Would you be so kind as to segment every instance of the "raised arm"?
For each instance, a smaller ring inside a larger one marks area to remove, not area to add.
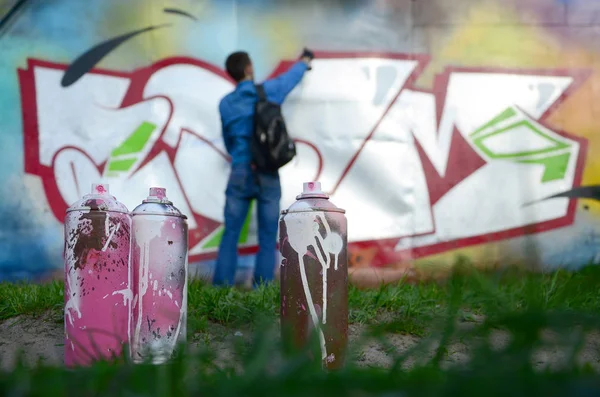
[[[287,96],[301,80],[305,72],[308,68],[308,62],[301,60],[292,65],[287,71],[272,79],[266,80],[264,84],[265,91],[269,100],[270,100],[281,105]]]

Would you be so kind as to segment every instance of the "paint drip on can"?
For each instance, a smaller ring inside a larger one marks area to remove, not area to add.
[[[285,345],[300,349],[306,346],[312,333],[318,337],[323,367],[330,369],[339,368],[344,362],[347,345],[348,323],[348,280],[347,257],[347,222],[344,210],[336,207],[322,191],[319,181],[304,183],[303,191],[289,209],[282,211],[279,223],[280,237],[279,242],[282,258],[280,271],[281,289],[281,333]]]
[[[131,219],[127,208],[109,193],[109,186],[105,184],[93,184],[91,194],[86,195],[67,209],[64,225],[64,262],[65,266],[64,309],[65,339],[65,366],[88,365],[98,360],[121,356],[124,345],[129,342],[131,334],[132,275],[129,267]]]
[[[147,198],[132,211],[132,246],[131,261],[134,277],[134,288],[132,358],[134,362],[138,363],[150,360],[155,364],[165,363],[172,356],[178,345],[186,342],[188,262],[188,230],[187,217],[180,212],[166,196],[166,188],[151,187]]]

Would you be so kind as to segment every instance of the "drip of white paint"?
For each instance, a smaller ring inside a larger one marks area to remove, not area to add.
[[[120,229],[121,223],[120,223],[115,227],[113,228],[104,245],[101,251],[104,252],[107,250],[108,246],[114,235],[116,231],[117,231]],[[106,219],[108,219],[108,214],[107,217]]]
[[[112,293],[113,296],[119,294],[123,295],[123,305],[127,307],[128,302],[131,302],[133,298],[133,294],[131,288],[124,288],[126,289],[119,290]]]
[[[153,291],[157,291],[158,289],[158,280],[154,280],[153,283]]]
[[[330,258],[326,251],[324,258],[319,247],[314,245],[314,249],[317,255],[318,260],[322,267],[321,273],[322,275],[322,298],[323,310],[322,323],[326,325],[327,301],[327,276],[328,270],[330,266]],[[318,230],[318,224],[314,223],[317,227],[315,232],[315,236],[316,240],[320,243],[321,247],[324,247],[324,243]]]
[[[132,350],[137,350],[142,348],[141,336],[143,320],[144,298],[149,289],[153,288],[149,281],[151,256],[150,252],[151,248],[151,243],[155,238],[160,236],[160,225],[141,219],[134,218],[132,227],[134,230],[136,244],[140,254],[139,263],[139,269],[134,269],[139,272],[139,277],[136,289],[137,293],[134,299],[134,307],[137,303],[137,320],[135,326]]]
[[[323,213],[319,213],[315,216],[317,216],[321,219],[326,230],[326,236],[328,236],[332,233],[331,230],[331,229]]]
[[[324,271],[323,269],[323,277],[322,275],[323,283],[323,288],[322,292],[323,296],[323,307],[322,324],[326,324],[327,316],[327,274],[328,272],[326,268]]]
[[[170,291],[166,290],[165,291],[166,295],[172,300],[173,299],[173,295]]]
[[[334,267],[336,271],[338,268],[338,259],[340,254],[343,247],[343,242],[341,237],[339,234],[330,232],[326,237],[323,242],[324,246],[324,250],[334,255]]]
[[[142,244],[140,251],[140,288],[138,298],[138,317],[134,337],[137,345],[141,342],[140,335],[143,318],[142,314],[143,304],[142,306],[143,298],[147,292],[148,282],[149,260],[149,254],[150,248],[148,242]]]
[[[104,299],[106,299],[109,295],[110,294],[106,294],[103,298]]]
[[[313,322],[318,329],[321,343],[321,348],[323,359],[327,358],[325,341],[323,333],[319,325],[319,321],[312,298],[307,279],[304,261],[304,255],[308,251],[309,247],[313,247],[319,262],[322,268],[322,284],[323,298],[322,302],[323,306],[322,324],[326,324],[327,318],[327,295],[328,271],[331,265],[331,254],[334,254],[334,269],[338,270],[338,257],[343,247],[343,242],[341,236],[337,233],[332,232],[324,213],[316,212],[305,213],[294,216],[287,216],[284,218],[288,235],[288,241],[298,255],[299,259],[300,269],[303,287]],[[321,236],[317,219],[321,220],[326,232],[325,239]],[[323,254],[319,246],[323,248]],[[319,244],[315,244],[317,240]]]
[[[325,359],[327,357],[326,350],[326,346],[323,331],[319,325],[319,321],[312,298],[307,279],[304,261],[304,257],[302,254],[298,254],[301,276],[303,287],[306,297],[313,323],[319,334],[320,343],[322,355],[322,359]]]
[[[82,316],[80,306],[81,303],[79,295],[80,291],[79,286],[77,286],[77,269],[74,268],[75,262],[73,256],[73,249],[68,251],[67,263],[68,267],[67,273],[67,284],[69,292],[69,295],[64,309],[67,316],[71,325],[73,325],[73,318],[71,310],[74,310],[77,314],[80,320]],[[76,235],[75,241],[72,246],[75,246],[78,240],[78,235]]]
[[[319,225],[316,221],[317,217],[321,219],[325,227],[327,233],[326,238],[331,234],[331,230],[329,226],[325,217],[319,214],[315,216],[315,222],[313,226],[316,240],[317,240],[325,253],[325,258],[321,253],[321,249],[317,246],[313,246],[322,267],[322,297],[323,309],[322,324],[326,324],[327,312],[327,274],[330,267],[330,256],[326,246],[325,241],[322,237],[319,231]]]
[[[133,316],[133,306],[137,297],[134,297],[133,278],[133,271],[131,267],[131,254],[128,257],[128,286],[130,293],[130,302],[128,308],[127,329],[128,341],[128,345],[129,355],[132,356],[132,348],[131,341],[132,339],[131,334],[132,322],[131,320]]]

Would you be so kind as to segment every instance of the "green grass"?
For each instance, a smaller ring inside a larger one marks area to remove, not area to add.
[[[371,324],[365,335],[352,343],[347,364],[341,370],[327,373],[305,352],[297,356],[283,357],[273,332],[277,332],[275,321],[278,313],[279,293],[275,285],[248,292],[232,289],[218,289],[192,281],[189,290],[189,318],[192,331],[200,331],[210,322],[229,327],[255,325],[253,342],[236,345],[236,356],[218,366],[214,364],[215,353],[208,342],[196,355],[181,354],[167,366],[133,365],[124,360],[114,363],[99,363],[91,367],[68,371],[61,368],[20,366],[9,372],[0,372],[0,395],[30,396],[199,396],[436,396],[485,397],[504,396],[600,396],[600,376],[589,366],[579,366],[576,359],[588,332],[600,330],[600,267],[591,266],[577,272],[560,271],[548,274],[530,274],[514,269],[484,273],[463,267],[444,283],[388,286],[366,292],[350,287],[349,302],[351,323]],[[62,308],[62,284],[54,283],[36,286],[0,283],[0,315],[2,319],[20,315],[38,315],[49,311],[60,317]],[[361,368],[354,359],[368,341],[378,340],[394,361],[389,368]],[[555,348],[560,345],[566,352],[559,368],[541,371],[534,369],[534,352],[543,347]],[[447,368],[444,362],[457,339],[470,346],[470,361]],[[415,347],[400,352],[388,340],[390,333],[407,333],[420,336],[420,342]],[[510,335],[507,345],[501,348],[492,345],[490,334],[500,329]],[[541,338],[542,331],[552,331],[556,338],[550,341]],[[408,370],[405,364],[415,359],[420,360]],[[472,322],[471,327],[458,327],[461,322]]]
[[[39,315],[48,311],[61,312],[64,300],[63,295],[63,282],[54,282],[44,284],[12,283],[4,282],[0,283],[0,320],[4,320],[13,317],[21,315]]]
[[[349,323],[372,324],[392,316],[405,323],[398,323],[396,331],[423,336],[428,327],[446,311],[453,291],[459,289],[462,293],[460,308],[464,320],[468,321],[480,315],[488,315],[498,312],[518,312],[533,308],[543,310],[567,310],[592,313],[600,313],[600,266],[589,266],[576,272],[562,270],[546,274],[533,274],[513,268],[497,272],[478,272],[465,265],[447,282],[441,283],[402,284],[385,286],[372,290],[360,290],[351,286],[349,292]],[[188,308],[191,329],[201,331],[208,321],[228,326],[238,326],[278,316],[279,304],[279,289],[275,284],[252,291],[216,288],[198,281],[191,281],[189,288]],[[38,315],[50,311],[61,316],[63,301],[63,287],[61,282],[56,281],[46,284],[0,283],[0,320],[22,315]]]

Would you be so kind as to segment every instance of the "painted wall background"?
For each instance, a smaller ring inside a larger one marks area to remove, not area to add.
[[[244,48],[253,58],[258,81],[278,73],[307,46],[319,52],[313,68],[283,106],[289,129],[299,141],[299,157],[282,171],[283,188],[282,209],[292,203],[303,181],[319,178],[334,203],[348,211],[351,268],[449,265],[461,254],[482,265],[520,263],[532,268],[577,267],[600,260],[599,214],[600,173],[600,0],[456,0],[254,1],[28,0],[0,27],[0,197],[0,280],[39,279],[62,269],[62,223],[65,208],[89,190],[92,182],[109,182],[112,192],[131,209],[146,196],[149,185],[163,185],[176,205],[190,217],[191,272],[209,273],[219,236],[228,164],[221,138],[217,107],[219,99],[234,87],[222,70],[227,53]],[[92,47],[135,30],[164,25],[123,42],[83,76],[60,83],[71,64]],[[250,254],[255,250],[255,221],[251,215],[240,241],[241,253]],[[0,16],[9,12],[18,1],[0,1]],[[252,256],[246,256],[241,266],[252,267]]]

